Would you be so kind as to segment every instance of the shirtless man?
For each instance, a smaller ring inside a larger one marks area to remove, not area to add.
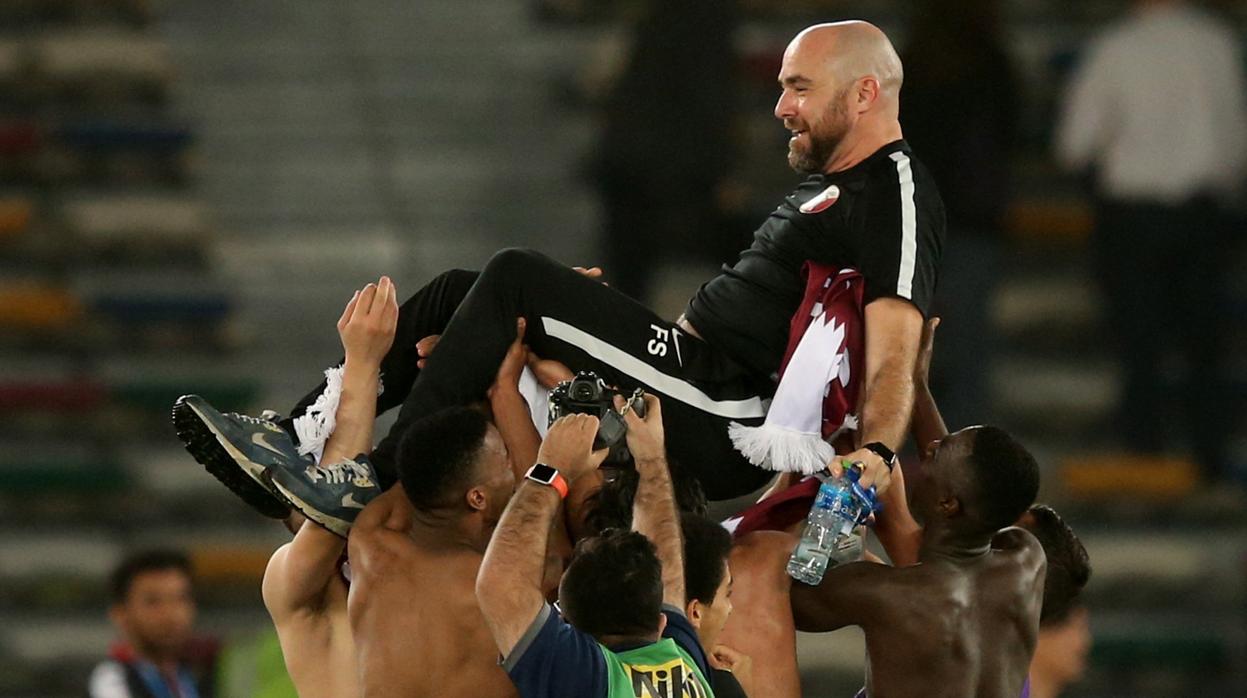
[[[795,698],[801,694],[796,655],[795,630],[824,630],[851,624],[846,617],[828,613],[846,599],[834,597],[829,604],[817,600],[823,595],[856,599],[855,592],[844,591],[844,583],[831,581],[833,569],[818,588],[796,583],[785,573],[786,562],[797,542],[799,530],[791,531],[754,531],[738,538],[730,559],[735,581],[733,596],[735,611],[723,631],[722,641],[753,657],[755,698]],[[928,471],[938,472],[935,449],[948,434],[927,383],[935,329],[939,322],[937,318],[926,322],[914,375],[917,396],[911,429],[916,442],[928,445],[924,450]],[[925,539],[920,529],[918,536],[888,551],[903,564],[923,561]],[[930,592],[915,589],[908,593],[916,600],[928,599],[934,605],[940,590],[934,587]],[[924,496],[930,496],[934,481],[920,483],[913,503],[918,504]],[[893,487],[903,493],[908,489],[902,472],[898,469],[893,477]],[[974,429],[952,437],[958,442],[972,436]],[[879,573],[905,571],[876,564]],[[891,657],[891,661],[904,661],[909,668],[908,653]],[[881,667],[880,659],[872,654],[872,668]],[[1018,513],[1033,499],[1033,491]],[[1010,525],[1015,516],[1000,525]],[[1021,537],[1016,531],[1009,537]]]
[[[347,617],[347,586],[339,568],[346,541],[323,527],[306,522],[299,529],[293,541],[281,547],[270,560],[262,585],[263,598],[275,625],[290,676],[302,698],[360,695],[354,643]],[[343,393],[336,412],[336,429],[326,443],[322,465],[317,467],[329,473],[336,468],[359,478],[359,465],[346,459],[371,449],[381,358],[388,352],[394,337],[397,315],[395,286],[384,276],[377,286],[369,285],[354,297],[337,324],[346,355],[343,373]]]
[[[448,409],[412,424],[402,439],[397,458],[399,483],[368,505],[355,520],[348,543],[352,568],[349,614],[357,648],[364,696],[443,697],[516,695],[512,684],[497,662],[494,644],[477,603],[473,584],[489,539],[514,488],[514,472],[501,435],[481,411],[466,407]]]
[[[295,539],[279,548],[270,559],[262,581],[262,598],[273,620],[291,680],[302,698],[351,698],[360,695],[355,646],[347,616],[347,585],[340,572],[340,561],[347,542],[321,526],[306,521],[296,513],[289,520]],[[314,466],[323,477],[371,477],[366,467],[346,459],[371,448],[380,361],[392,344],[398,312],[394,284],[385,276],[376,284],[370,284],[355,294],[336,325],[345,351],[342,397],[335,412],[337,427],[326,443],[322,465]],[[263,474],[265,464],[255,461],[264,450],[251,454],[244,472],[275,497],[285,497]],[[199,409],[201,400],[188,398],[189,409]]]
[[[1038,489],[1039,473],[1033,457],[1006,433],[994,427],[974,427],[954,433],[940,443],[927,467],[927,480],[913,492],[912,511],[924,527],[918,565],[897,568],[863,561],[829,569],[818,588],[794,583],[791,598],[799,630],[822,632],[853,624],[863,628],[868,654],[866,694],[872,696],[969,696],[1012,698],[1021,695],[1037,637],[1046,562],[1038,540],[1020,528],[1007,528],[1030,506]]]

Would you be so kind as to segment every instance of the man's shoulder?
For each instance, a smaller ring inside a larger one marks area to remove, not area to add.
[[[419,544],[409,536],[395,531],[382,530],[356,541],[352,540],[351,557],[353,572],[375,577],[385,577],[395,572],[404,572],[422,577],[458,577],[468,573],[474,580],[483,559],[483,553],[468,547],[461,547],[434,549]]]
[[[991,545],[993,550],[1004,553],[1021,554],[1032,554],[1036,551],[1043,552],[1038,540],[1033,534],[1023,528],[1016,526],[1011,526],[998,531],[992,538]]]
[[[992,553],[997,563],[995,567],[997,574],[1017,580],[1026,589],[1032,585],[1029,580],[1037,580],[1047,564],[1046,556],[1038,539],[1028,531],[1019,527],[1010,527],[1001,530],[992,539]]]
[[[382,550],[379,555],[363,556],[370,564],[360,566],[354,558],[351,562],[353,607],[372,604],[371,599],[398,594],[408,597],[405,607],[450,617],[461,616],[468,622],[479,622],[478,601],[473,588],[483,556],[478,552],[468,549],[450,552],[429,551],[408,540],[401,547]]]
[[[894,190],[898,192],[904,186],[911,183],[919,189],[934,185],[934,179],[922,159],[920,154],[911,149],[907,142],[887,147],[869,163],[866,173],[872,193],[882,190]]]
[[[129,685],[126,666],[118,660],[109,659],[101,662],[94,667],[88,679],[88,698],[133,698]]]

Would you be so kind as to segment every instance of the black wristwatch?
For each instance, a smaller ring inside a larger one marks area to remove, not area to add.
[[[897,455],[885,445],[880,442],[871,442],[863,446],[863,448],[871,451],[877,455],[885,462],[890,472],[893,470],[897,462]]]

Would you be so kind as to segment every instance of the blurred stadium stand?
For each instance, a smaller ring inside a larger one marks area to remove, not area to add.
[[[201,572],[201,628],[250,647],[267,624],[257,584],[265,559],[286,533],[239,504],[181,451],[166,418],[176,396],[196,391],[225,410],[286,409],[340,352],[332,325],[360,282],[388,272],[407,293],[446,267],[478,267],[502,245],[535,246],[568,263],[596,262],[599,211],[583,166],[594,140],[594,113],[580,84],[594,49],[620,37],[626,4],[580,0],[2,0],[0,21],[0,696],[80,696],[87,670],[108,648],[105,577],[123,551],[149,543],[186,546]],[[1084,537],[1096,570],[1088,594],[1096,643],[1090,675],[1070,696],[1240,695],[1247,681],[1247,515],[1241,488],[1201,483],[1191,463],[1121,457],[1103,433],[1118,392],[1117,370],[1104,346],[1097,290],[1083,259],[1091,216],[1078,186],[1050,162],[1048,146],[1056,99],[1083,40],[1122,9],[1122,2],[1006,1],[1013,50],[1029,89],[1010,225],[1011,247],[992,315],[1006,342],[993,378],[996,420],[1021,433],[1047,467],[1044,493]],[[742,83],[736,179],[747,184],[740,207],[759,221],[795,181],[782,156],[786,135],[771,118],[778,56],[794,31],[811,22],[850,15],[872,19],[903,44],[907,5],[901,0],[749,1],[738,37]],[[807,695],[849,694],[861,684],[861,635],[851,631],[800,639]],[[669,312],[702,280],[703,270],[672,269],[659,303]],[[1239,319],[1235,356],[1247,356],[1247,286],[1240,285],[1227,317]],[[1247,411],[1240,401],[1239,462],[1247,467]],[[1230,362],[1240,397],[1247,394],[1247,362]],[[1226,6],[1247,32],[1247,8]]]

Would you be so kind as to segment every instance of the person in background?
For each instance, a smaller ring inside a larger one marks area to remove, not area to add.
[[[1233,415],[1219,372],[1228,320],[1220,301],[1226,285],[1228,228],[1224,206],[1241,185],[1247,163],[1247,88],[1236,31],[1211,15],[1179,0],[1137,0],[1131,14],[1089,45],[1072,79],[1056,137],[1056,155],[1065,168],[1092,176],[1096,206],[1093,256],[1107,304],[1107,318],[1125,374],[1119,417],[1124,442],[1145,453],[1166,449],[1166,424],[1183,424],[1194,456],[1211,479],[1225,474],[1227,442]],[[1173,353],[1185,360],[1185,376],[1175,391],[1165,380]]]
[[[192,567],[184,553],[168,550],[150,550],[136,553],[125,559],[113,573],[111,583],[112,604],[108,615],[122,637],[110,652],[111,658],[97,665],[90,675],[87,692],[90,698],[209,698],[213,697],[212,674],[216,647],[194,642],[191,635],[197,611],[192,588]]]
[[[1075,533],[1050,506],[1039,504],[1032,506],[1017,523],[1038,538],[1044,550],[1048,563],[1038,641],[1030,669],[1030,698],[1056,698],[1068,685],[1081,679],[1085,671],[1091,640],[1088,611],[1079,598],[1092,573],[1087,551]]]
[[[653,279],[667,257],[693,257],[710,265],[728,262],[749,241],[747,229],[731,234],[722,230],[717,191],[733,160],[732,120],[735,109],[735,0],[687,0],[680,2],[649,0],[640,4],[628,61],[604,103],[602,129],[594,165],[603,208],[603,249],[612,287],[645,303],[650,296]]]
[[[681,516],[681,528],[684,541],[685,597],[685,615],[696,630],[700,641],[707,653],[710,666],[710,684],[716,698],[742,698],[752,693],[752,661],[750,657],[719,642],[720,633],[733,610],[732,595],[733,578],[729,563],[733,543],[731,534],[719,523],[700,515],[684,512]]]
[[[912,31],[901,58],[907,70],[901,97],[901,123],[908,141],[920,152],[938,185],[946,207],[948,231],[943,273],[936,296],[936,313],[945,319],[942,342],[945,348],[935,366],[934,377],[944,413],[957,425],[991,421],[990,369],[995,346],[989,311],[1004,256],[1005,217],[1011,194],[1011,162],[1017,138],[1020,86],[1005,43],[998,0],[961,0],[955,10],[939,0],[920,0],[911,21]]]

